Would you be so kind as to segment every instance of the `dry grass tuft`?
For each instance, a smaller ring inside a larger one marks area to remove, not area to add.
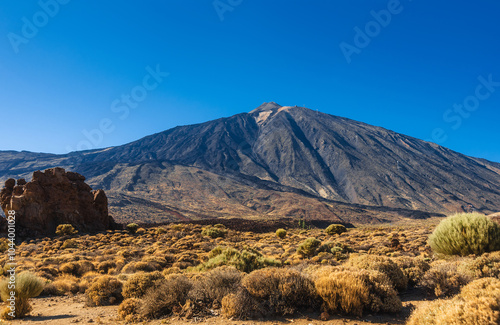
[[[414,311],[408,320],[407,325],[438,325],[442,324],[457,325],[479,324],[484,325],[496,325],[500,323],[500,280],[496,278],[483,278],[472,282],[464,287],[458,295],[451,299],[445,300],[440,299],[433,301],[421,306]]]

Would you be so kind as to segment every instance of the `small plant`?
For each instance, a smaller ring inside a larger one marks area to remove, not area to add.
[[[241,271],[248,272],[268,266],[277,266],[281,265],[281,262],[272,259],[266,258],[260,253],[251,249],[244,249],[240,251],[233,248],[221,249],[219,246],[210,252],[209,256],[213,256],[208,261],[200,265],[195,269],[200,270],[208,270],[222,266],[232,266]]]
[[[15,276],[15,289],[13,290],[10,283],[11,277],[6,278],[0,282],[0,295],[3,301],[7,303],[7,305],[1,313],[0,316],[4,319],[24,318],[32,309],[28,299],[36,297],[44,290],[44,283],[38,276],[26,271]],[[14,301],[12,298],[11,292],[15,292]]]
[[[149,319],[159,318],[165,315],[169,315],[175,307],[185,305],[187,296],[192,286],[192,284],[190,280],[184,276],[180,275],[171,275],[160,281],[153,287],[149,289],[144,297],[143,297],[140,309],[140,314]]]
[[[313,282],[296,270],[283,268],[266,268],[258,270],[252,272],[243,278],[242,285],[247,289],[251,296],[265,306],[268,306],[270,313],[280,315],[294,314],[299,309],[316,305],[315,290]]]
[[[222,315],[228,318],[241,319],[245,319],[253,317],[258,314],[262,314],[264,313],[255,299],[250,295],[246,289],[242,288],[235,293],[227,294],[222,300],[222,306],[221,311]]]
[[[141,300],[136,298],[130,298],[126,299],[119,305],[118,310],[118,314],[119,318],[128,322],[134,322],[139,321],[139,309],[141,304]]]
[[[78,231],[70,224],[61,224],[57,226],[55,234],[59,236],[69,235],[73,235],[78,233]]]
[[[61,247],[61,249],[76,248],[78,247],[78,242],[73,239],[68,239],[64,241]]]
[[[340,234],[346,232],[347,230],[345,226],[340,224],[330,224],[325,230],[325,232],[329,235]]]
[[[301,229],[305,229],[303,230],[307,229],[306,223],[305,220],[301,219],[299,219],[299,228]]]
[[[276,236],[281,239],[285,238],[287,234],[287,231],[285,229],[279,228],[281,229],[276,230]]]
[[[482,324],[489,325],[500,324],[500,298],[500,280],[496,278],[485,278],[476,280],[463,287],[460,293],[451,299],[438,299],[426,304],[421,305],[414,310],[407,322],[408,325],[448,324]]]
[[[317,251],[317,249],[320,245],[321,243],[322,242],[315,238],[308,238],[299,245],[297,249],[297,253],[302,256],[305,257],[311,257],[315,255]]]
[[[388,277],[393,284],[396,290],[402,291],[407,289],[408,279],[400,268],[391,258],[387,257],[372,255],[364,255],[352,254],[348,261],[347,260],[346,266],[350,267],[355,268],[378,271],[388,276]]]
[[[147,291],[150,288],[156,283],[154,282],[164,278],[160,272],[156,271],[156,272],[149,273],[141,272],[133,274],[123,285],[123,290],[122,294],[124,298],[141,298]]]
[[[357,316],[361,316],[363,311],[378,312],[398,312],[402,309],[402,304],[388,277],[384,274],[374,270],[350,269],[343,269],[333,270],[327,267],[317,272],[318,276],[315,282],[316,289],[318,293],[324,301],[328,310],[335,312],[341,312]]]
[[[212,238],[225,237],[228,231],[227,230],[223,225],[218,224],[213,226],[208,226],[204,228],[203,229],[201,233],[204,236],[208,236]]]
[[[116,304],[120,302],[123,298],[122,293],[122,284],[116,277],[105,275],[97,279],[85,292],[87,299],[87,304],[90,306],[103,306]]]
[[[472,276],[463,270],[460,266],[466,263],[462,261],[444,261],[440,260],[433,263],[430,268],[422,277],[422,278],[418,284],[429,293],[439,297],[451,296],[459,292],[461,287],[467,284],[472,280]]]
[[[9,247],[9,240],[6,238],[0,238],[0,253],[6,252]]]
[[[489,218],[483,215],[476,213],[463,213],[453,215],[441,221],[429,238],[429,244],[434,252],[449,255],[457,255],[464,256],[472,254],[480,255],[487,252],[500,250],[500,225]]]
[[[129,233],[134,234],[136,233],[139,228],[138,224],[134,223],[130,223],[128,224],[127,224],[126,228]]]

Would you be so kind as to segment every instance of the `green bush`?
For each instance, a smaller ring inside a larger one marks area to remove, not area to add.
[[[68,239],[64,241],[61,247],[61,249],[76,248],[78,248],[78,243],[73,239]]]
[[[280,266],[281,262],[272,259],[266,258],[259,252],[251,249],[243,249],[241,252],[233,248],[221,249],[219,246],[210,252],[211,259],[195,268],[198,270],[208,270],[225,265],[235,267],[238,271],[248,272],[268,266]]]
[[[429,244],[434,252],[449,255],[457,255],[464,256],[474,254],[479,255],[488,252],[500,250],[500,225],[483,215],[476,213],[462,213],[453,215],[441,221],[429,238]]]
[[[339,234],[346,232],[347,230],[345,226],[340,224],[330,224],[325,230],[326,233],[330,235]]]
[[[297,251],[298,254],[304,257],[311,257],[315,255],[318,247],[319,247],[321,243],[322,242],[315,238],[309,238],[305,240],[298,246]]]
[[[284,229],[281,228],[276,230],[276,236],[281,239],[285,238],[287,234],[287,231]]]
[[[227,229],[225,229],[223,225],[220,225],[219,224],[212,226],[208,226],[204,228],[203,229],[201,234],[204,236],[208,236],[212,238],[225,237],[227,233]]]
[[[12,288],[9,288],[10,282],[9,284],[10,278],[8,277],[4,279],[0,282],[0,295],[3,301],[9,303],[1,313],[1,317],[5,319],[24,318],[32,309],[28,299],[36,297],[44,290],[44,283],[42,279],[29,272],[25,271],[15,276],[15,304],[13,305],[9,301]]]
[[[139,226],[135,223],[129,223],[131,224],[127,224],[126,228],[129,233],[134,234],[136,233],[139,228]]]
[[[70,224],[61,224],[57,226],[55,234],[59,236],[69,235],[73,235],[78,233],[78,231]]]

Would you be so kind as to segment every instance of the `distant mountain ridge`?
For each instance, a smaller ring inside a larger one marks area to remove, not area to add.
[[[398,214],[397,209],[418,210],[436,213],[451,213],[471,207],[485,213],[500,212],[500,164],[463,155],[438,145],[356,121],[294,106],[281,106],[271,101],[249,112],[194,125],[176,127],[121,146],[62,155],[41,154],[25,152],[0,152],[0,179],[11,177],[25,177],[35,170],[58,166],[84,174],[95,188],[104,188],[110,198],[111,211],[129,216],[144,212],[163,215],[167,218],[187,218],[225,216],[236,214],[250,218],[289,216],[308,217],[349,218],[349,210],[354,219],[371,213],[374,218],[389,219]],[[386,216],[376,212],[368,206],[379,206],[394,210]],[[309,210],[298,207],[296,203],[303,200],[312,206]],[[338,206],[343,206],[345,214],[338,212]],[[365,211],[357,213],[356,208]]]

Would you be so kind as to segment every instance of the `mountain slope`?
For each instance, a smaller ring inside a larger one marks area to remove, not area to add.
[[[0,152],[0,178],[26,176],[34,170],[57,166],[68,168],[86,175],[92,185],[110,190],[110,204],[115,204],[114,199],[124,207],[115,207],[122,212],[140,204],[138,200],[146,200],[161,211],[173,211],[185,217],[224,215],[233,213],[249,217],[291,215],[295,209],[282,210],[300,197],[315,204],[314,210],[328,202],[328,207],[343,202],[354,204],[382,206],[398,209],[413,209],[441,213],[455,212],[469,205],[486,213],[500,211],[500,164],[466,156],[437,145],[367,124],[298,107],[283,107],[275,103],[265,103],[253,111],[196,125],[177,127],[119,147],[60,155],[7,152]],[[272,210],[248,208],[248,205],[259,204],[260,197],[265,197],[279,194],[287,198],[279,202],[272,199]],[[136,203],[125,203],[127,194],[138,199]],[[203,195],[210,203],[197,201],[196,195]],[[175,186],[182,188],[182,196],[175,196]],[[339,215],[328,210],[316,214]],[[225,195],[224,199],[215,197],[218,190]],[[217,185],[218,189],[209,189],[209,183]],[[296,215],[305,216],[305,211],[299,211]],[[161,207],[162,202],[168,202],[168,206]]]

